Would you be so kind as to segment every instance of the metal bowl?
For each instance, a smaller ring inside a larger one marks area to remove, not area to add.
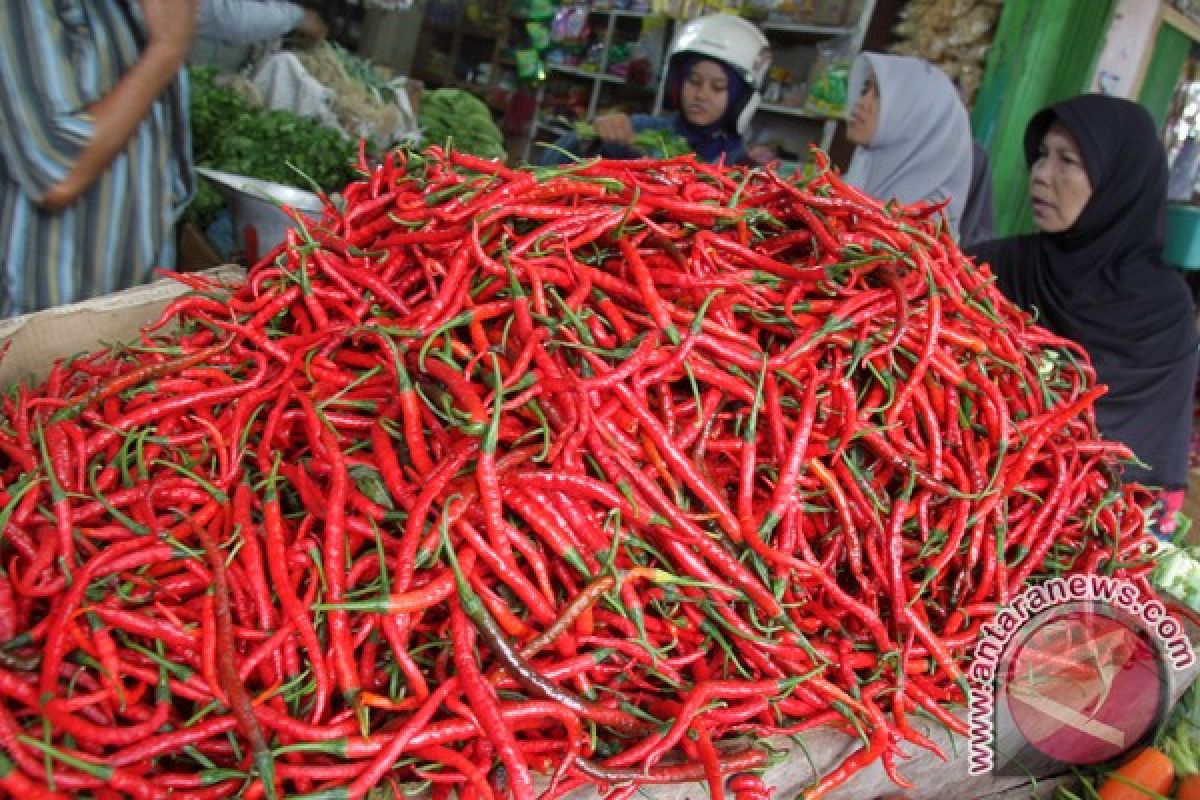
[[[289,206],[306,218],[315,221],[320,219],[323,206],[319,197],[314,193],[281,184],[197,166],[196,172],[211,182],[223,197],[231,212],[237,246],[252,262],[285,239],[287,231],[296,226],[296,222],[283,211],[282,206]]]

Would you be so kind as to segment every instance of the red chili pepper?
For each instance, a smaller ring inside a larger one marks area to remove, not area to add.
[[[8,756],[0,749],[0,786],[9,792],[11,797],[32,800],[66,800],[67,795],[45,788],[24,775]]]
[[[314,631],[307,611],[300,603],[295,593],[289,570],[283,519],[274,474],[270,474],[267,483],[262,508],[268,571],[281,607],[281,614],[288,619],[298,632],[304,646],[308,651],[316,684],[311,715],[313,722],[322,720],[326,711],[331,691],[331,682],[325,667],[324,651]]]
[[[532,800],[536,795],[527,767],[508,725],[501,715],[495,695],[479,670],[475,656],[473,631],[461,606],[456,603],[451,605],[451,630],[453,639],[454,659],[461,686],[471,703],[480,726],[494,746],[508,773],[508,783],[514,798],[521,800]]]
[[[825,171],[799,184],[759,171],[729,171],[685,159],[587,163],[539,174],[435,150],[393,154],[342,193],[344,206],[294,231],[236,288],[186,276],[196,299],[177,302],[133,348],[52,365],[47,381],[0,398],[1,623],[11,619],[0,680],[0,743],[21,775],[68,793],[261,797],[271,790],[298,796],[348,797],[429,777],[436,796],[456,786],[468,800],[497,792],[486,772],[495,761],[550,773],[549,797],[592,782],[630,794],[646,783],[707,779],[715,795],[731,771],[753,768],[718,755],[732,736],[800,732],[821,726],[867,733],[869,744],[812,788],[816,795],[876,760],[896,783],[901,744],[933,745],[907,722],[915,708],[955,728],[963,659],[990,613],[1034,574],[1105,569],[1144,585],[1144,492],[1122,487],[1109,466],[1126,451],[1100,441],[1092,414],[1095,374],[1081,348],[1044,332],[997,294],[991,273],[964,260],[926,207],[879,206]],[[714,685],[758,689],[719,708],[704,699]],[[739,800],[762,800],[766,788],[741,774],[728,786]],[[275,779],[237,778],[275,748]],[[208,566],[196,556],[194,526],[209,533]],[[71,766],[76,750],[117,770]],[[603,766],[578,759],[594,747],[611,754]],[[445,560],[461,555],[462,590]]]

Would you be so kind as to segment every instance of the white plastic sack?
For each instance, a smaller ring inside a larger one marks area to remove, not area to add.
[[[420,141],[421,135],[418,116],[410,101],[409,89],[407,76],[399,76],[389,81],[389,86],[392,90],[395,97],[395,104],[400,113],[400,122],[392,133],[392,138],[394,143],[416,144]]]
[[[339,116],[337,107],[338,99],[335,89],[325,85],[312,74],[297,55],[286,51],[270,53],[261,59],[253,73],[251,81],[267,108],[288,110],[340,131],[351,140],[366,138],[382,149],[400,143],[415,143],[420,137],[418,118],[407,93],[407,77],[400,76],[388,83],[395,101],[384,107],[388,113],[374,115],[374,121],[364,118],[348,129]]]
[[[326,126],[340,130],[336,116],[332,108],[333,91],[315,80],[302,65],[295,55],[287,52],[278,52],[267,56],[260,61],[250,80],[260,94],[266,107],[273,110],[287,110],[308,118],[313,119]]]

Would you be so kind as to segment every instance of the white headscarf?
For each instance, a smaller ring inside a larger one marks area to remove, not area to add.
[[[868,77],[873,73],[879,95],[878,123],[870,145],[856,147],[845,177],[847,181],[881,200],[895,199],[905,204],[923,201],[937,202],[949,197],[948,213],[952,232],[957,236],[972,172],[972,140],[967,112],[952,82],[941,70],[918,58],[863,52],[855,59],[849,79],[849,97],[857,101]]]

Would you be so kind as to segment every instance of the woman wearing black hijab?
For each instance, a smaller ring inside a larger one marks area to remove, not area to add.
[[[1162,489],[1164,505],[1175,511],[1188,481],[1188,462],[1197,360],[1197,338],[1191,294],[1181,275],[1163,263],[1167,174],[1166,156],[1149,113],[1131,101],[1100,95],[1083,95],[1046,108],[1034,116],[1025,132],[1024,149],[1031,173],[1030,193],[1037,234],[987,242],[970,249],[978,261],[990,263],[1003,293],[1051,330],[1082,345],[1090,355],[1099,381],[1110,389],[1096,404],[1097,423],[1106,437],[1126,443],[1145,466],[1127,465],[1123,478]]]

